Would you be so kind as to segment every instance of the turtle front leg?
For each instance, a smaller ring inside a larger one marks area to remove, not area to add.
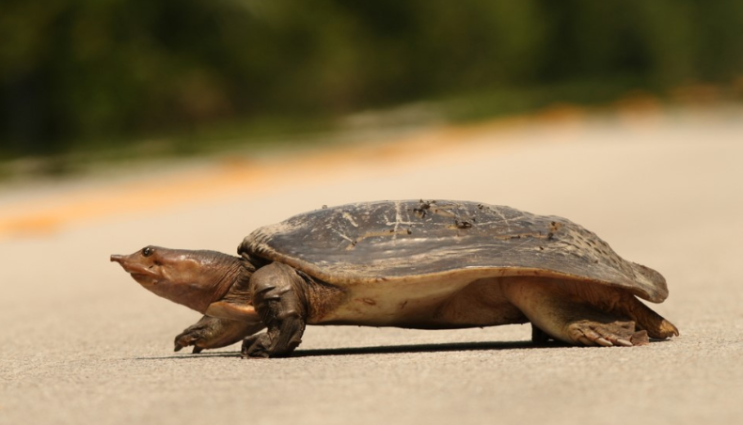
[[[305,329],[307,309],[303,295],[302,288],[305,283],[293,268],[281,263],[272,263],[257,270],[253,275],[250,282],[253,293],[253,302],[256,310],[267,327],[267,332],[247,338],[243,342],[242,352],[244,358],[262,358],[286,356],[292,352],[301,342],[301,338]]]
[[[189,346],[193,346],[193,353],[198,353],[205,349],[211,349],[224,347],[232,344],[265,328],[264,324],[260,322],[256,323],[218,318],[208,316],[204,315],[197,323],[188,327],[181,333],[175,337],[175,347],[174,351],[179,351],[184,348]]]

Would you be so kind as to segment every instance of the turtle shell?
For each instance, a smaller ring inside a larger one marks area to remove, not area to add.
[[[321,209],[294,216],[280,223],[259,228],[246,237],[237,252],[287,264],[322,281],[339,286],[346,286],[379,282],[420,280],[450,275],[471,274],[475,276],[539,276],[571,279],[623,288],[644,299],[654,302],[662,302],[668,295],[665,280],[657,271],[623,259],[595,234],[562,217],[536,215],[508,207],[461,201],[418,201],[408,200],[359,203]]]

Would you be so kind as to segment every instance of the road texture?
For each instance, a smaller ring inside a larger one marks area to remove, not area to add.
[[[182,167],[137,168],[132,174],[100,180],[5,189],[0,195],[0,424],[234,424],[457,424],[461,423],[606,424],[743,424],[743,290],[741,272],[743,229],[743,113],[740,108],[677,110],[644,114],[622,112],[609,116],[526,119],[462,128],[434,128],[388,143],[254,159],[235,156]],[[681,337],[636,348],[532,347],[528,325],[452,331],[432,331],[347,327],[310,327],[294,357],[274,360],[241,360],[238,345],[196,355],[172,352],[172,338],[200,315],[148,293],[107,259],[111,253],[130,253],[147,244],[233,252],[243,236],[255,228],[310,209],[366,199],[465,199],[564,216],[601,235],[620,255],[662,271],[669,283],[670,299],[653,308],[679,326]]]

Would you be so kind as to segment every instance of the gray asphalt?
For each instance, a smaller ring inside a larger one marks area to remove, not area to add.
[[[628,113],[555,122],[540,120],[457,133],[427,144],[427,137],[381,148],[382,155],[357,154],[325,167],[322,162],[277,181],[258,180],[219,191],[128,210],[63,222],[57,229],[0,238],[0,343],[0,424],[173,424],[240,423],[263,424],[377,424],[530,423],[743,424],[743,289],[740,270],[743,234],[743,111],[735,108],[714,110],[679,110],[645,116]],[[233,252],[243,236],[256,227],[317,207],[369,199],[465,199],[515,207],[536,213],[562,215],[599,234],[623,257],[654,267],[667,277],[671,296],[655,309],[680,327],[681,337],[636,348],[531,347],[528,325],[452,331],[420,331],[382,328],[310,327],[294,357],[274,360],[241,360],[236,346],[195,355],[171,352],[173,337],[200,315],[148,293],[107,259],[111,253],[130,253],[147,244]],[[126,181],[95,182],[108,194],[124,193],[132,181],[158,186],[168,173],[129,175]],[[24,202],[42,192],[34,208],[43,208],[51,190],[31,185],[22,189],[27,196],[6,197]],[[54,185],[53,194],[74,204],[80,185]],[[180,168],[167,180],[190,172]]]

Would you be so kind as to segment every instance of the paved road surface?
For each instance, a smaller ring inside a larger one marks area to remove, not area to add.
[[[525,120],[466,128],[430,130],[394,143],[253,160],[235,158],[171,169],[146,170],[107,180],[2,191],[0,206],[0,424],[201,424],[224,423],[277,424],[536,423],[743,424],[743,289],[740,269],[743,237],[743,114],[740,109],[713,111],[680,111],[644,116],[625,113],[609,118],[577,118],[561,121]],[[680,327],[681,337],[634,349],[606,348],[530,347],[528,325],[457,331],[430,331],[345,327],[309,328],[295,357],[275,360],[241,360],[235,346],[199,355],[172,353],[172,338],[200,315],[145,292],[108,259],[109,254],[131,252],[147,244],[233,251],[243,236],[255,228],[309,209],[355,201],[399,198],[454,198],[514,206],[531,212],[566,216],[601,235],[624,257],[658,268],[668,279],[671,297],[656,309]]]

